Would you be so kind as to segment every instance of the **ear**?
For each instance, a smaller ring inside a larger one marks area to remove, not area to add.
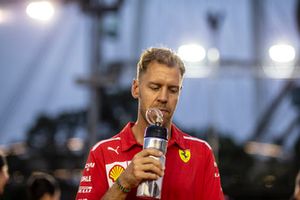
[[[131,89],[131,93],[133,97],[133,98],[138,99],[139,95],[139,83],[137,79],[134,79],[132,83]]]

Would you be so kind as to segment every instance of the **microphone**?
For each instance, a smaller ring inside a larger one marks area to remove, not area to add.
[[[146,128],[144,136],[144,142],[143,149],[152,148],[156,149],[162,152],[164,154],[160,157],[152,157],[156,159],[157,159],[161,162],[162,166],[165,166],[165,161],[166,157],[165,157],[167,149],[167,141],[168,143],[167,136],[167,128],[163,127],[162,126],[163,119],[163,115],[161,111],[159,109],[155,108],[151,108],[147,110],[146,114],[146,118],[148,122],[150,125]],[[141,183],[140,184],[137,189],[137,197],[160,199],[161,197],[162,185],[163,177],[161,177],[156,180],[146,180]]]

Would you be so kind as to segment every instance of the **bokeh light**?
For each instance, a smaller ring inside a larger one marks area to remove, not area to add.
[[[189,62],[199,62],[203,60],[205,58],[206,54],[205,50],[201,45],[195,44],[185,44],[187,45],[183,45],[178,48],[178,54],[184,61]]]
[[[55,10],[53,4],[47,1],[36,1],[38,2],[33,2],[29,3],[26,9],[26,12],[31,18],[42,21],[49,21],[53,16],[55,12]]]

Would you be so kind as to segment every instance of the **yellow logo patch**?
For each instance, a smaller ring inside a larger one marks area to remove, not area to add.
[[[115,165],[109,172],[109,178],[114,182],[115,182],[122,172],[125,170],[124,167],[123,167],[120,165]]]
[[[189,149],[183,150],[179,149],[179,155],[182,161],[186,163],[190,160],[191,156],[191,153]]]

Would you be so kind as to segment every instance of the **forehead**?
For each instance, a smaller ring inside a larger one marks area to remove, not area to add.
[[[180,68],[177,66],[167,66],[169,65],[159,63],[155,61],[150,63],[149,64],[146,71],[142,74],[141,74],[140,78],[143,80],[148,79],[153,79],[157,80],[161,79],[161,80],[177,82],[181,82],[182,78]]]

